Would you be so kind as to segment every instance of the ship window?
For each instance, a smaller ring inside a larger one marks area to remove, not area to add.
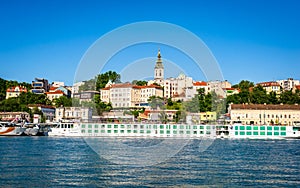
[[[122,125],[121,124],[121,128],[124,128],[126,126]]]
[[[280,127],[281,132],[282,131],[286,131],[286,127],[282,126],[284,127]]]
[[[137,129],[137,125],[134,125],[134,129]]]
[[[81,127],[84,128],[85,128],[85,124],[82,124]]]
[[[286,136],[286,132],[281,132],[280,135],[282,136]]]
[[[85,133],[85,130],[81,130],[81,133]]]
[[[200,131],[200,134],[204,134],[204,132],[202,131]]]
[[[193,134],[197,134],[197,131],[194,131]]]
[[[251,126],[247,126],[246,128],[247,130],[251,130]]]
[[[238,126],[235,126],[235,130],[238,130]]]
[[[177,125],[173,125],[173,129],[177,129]]]
[[[179,131],[179,134],[183,134],[184,133],[181,129],[181,131]]]
[[[260,132],[260,135],[265,135],[265,132]]]
[[[206,131],[207,136],[208,135],[212,133],[210,131]]]
[[[209,130],[212,128],[209,126],[207,126],[206,129]]]
[[[147,130],[147,134],[150,134],[151,132],[151,130]]]
[[[254,126],[253,129],[254,130],[258,130],[258,126]]]
[[[90,124],[89,123],[88,128],[92,128],[92,125]]]
[[[272,130],[272,128],[273,127],[269,126],[268,125],[267,130]]]
[[[94,133],[98,133],[98,130],[94,130]]]
[[[267,135],[271,136],[272,134],[272,132],[267,132]]]
[[[105,133],[105,130],[101,130],[101,133]]]
[[[253,135],[258,135],[258,133],[259,132],[255,131],[254,130]]]
[[[164,130],[160,130],[160,134],[164,134]]]
[[[274,132],[274,135],[278,136],[279,134],[279,132]]]
[[[114,130],[114,133],[118,133],[118,130]]]
[[[118,128],[118,125],[114,125],[114,128]]]
[[[107,128],[111,128],[111,125],[107,125]]]
[[[197,126],[193,126],[193,129],[197,129]]]
[[[145,130],[140,130],[140,134],[141,132],[143,135],[144,131]]]
[[[238,131],[235,131],[235,135],[238,135]]]
[[[107,133],[111,133],[111,130],[107,130]]]
[[[262,126],[261,125],[260,130],[265,130],[265,128],[266,127]]]
[[[273,130],[278,131],[279,129],[279,127],[277,126],[273,128],[275,129]]]
[[[186,131],[186,134],[190,134],[190,131]]]
[[[240,135],[245,135],[245,133],[246,132],[242,131],[241,130]]]
[[[247,135],[252,135],[252,132],[246,132]]]
[[[133,133],[137,133],[139,131],[135,130],[134,129]]]
[[[169,134],[170,134],[170,130],[167,130],[166,133]]]
[[[177,131],[173,131],[173,134],[177,134]]]
[[[162,125],[160,125],[160,129],[163,129],[165,127]]]
[[[200,129],[204,129],[204,126],[200,126]]]
[[[124,130],[120,130],[120,133],[124,133]]]
[[[245,130],[245,126],[240,126],[240,130]]]
[[[88,130],[88,133],[92,133],[92,130]]]
[[[127,130],[127,133],[131,133],[131,130]]]
[[[131,128],[131,125],[127,125],[127,128]]]
[[[184,129],[184,126],[182,125],[180,125],[180,129]]]
[[[105,128],[105,125],[101,125],[101,128]]]

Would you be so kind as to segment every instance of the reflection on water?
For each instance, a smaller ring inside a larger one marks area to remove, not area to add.
[[[189,187],[210,186],[242,187],[246,186],[259,187],[263,186],[296,187],[300,187],[299,169],[300,165],[299,140],[215,140],[213,144],[204,152],[199,152],[199,141],[195,140],[190,141],[185,147],[172,157],[165,160],[161,163],[150,166],[140,167],[132,167],[115,164],[97,155],[86,143],[84,139],[80,138],[23,137],[0,137],[0,175],[1,185],[12,187],[82,186],[95,187],[120,187],[127,186],[164,187],[168,186]],[[149,139],[143,143],[143,139],[135,140],[138,147],[153,144]],[[134,143],[130,139],[121,141],[135,148]],[[120,150],[120,156],[124,155],[124,151]],[[161,143],[156,140],[154,145]]]

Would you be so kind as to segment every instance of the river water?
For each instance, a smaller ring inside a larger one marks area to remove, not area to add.
[[[83,138],[37,137],[0,137],[0,175],[1,187],[135,187],[243,187],[247,186],[254,187],[300,187],[300,140],[226,140],[216,139],[209,148],[202,152],[197,151],[198,143],[192,140],[181,150],[177,154],[161,163],[149,166],[139,167],[127,166],[113,163],[100,156],[92,150]],[[134,139],[126,138],[125,141],[138,143],[149,142],[149,139]]]

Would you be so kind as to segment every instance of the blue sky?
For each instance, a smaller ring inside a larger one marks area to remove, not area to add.
[[[132,1],[98,1],[44,0],[40,1],[26,0],[1,0],[0,5],[0,77],[6,79],[30,82],[36,77],[43,77],[51,81],[63,81],[68,85],[72,84],[77,67],[82,57],[86,51],[98,38],[114,29],[127,24],[143,21],[160,21],[167,22],[181,26],[192,32],[202,39],[214,55],[218,62],[223,73],[224,78],[234,84],[244,79],[256,82],[290,78],[300,79],[300,1],[284,0],[261,1],[257,0],[199,1]],[[135,52],[129,51],[126,56],[114,58],[128,64],[138,58],[156,56],[157,48],[161,48],[163,57],[173,62],[185,60],[176,55],[171,56],[167,47],[156,45],[147,45],[142,47]],[[118,72],[123,68],[116,66],[110,68]],[[196,79],[203,79],[195,75],[189,75]],[[178,74],[175,70],[173,75],[167,75],[174,77]],[[186,66],[187,73],[190,66]]]

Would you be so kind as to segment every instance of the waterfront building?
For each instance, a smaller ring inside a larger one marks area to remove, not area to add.
[[[87,122],[92,120],[92,109],[87,107],[57,107],[55,113],[55,121],[59,122],[60,121],[76,121]]]
[[[3,121],[13,121],[18,119],[19,121],[22,118],[24,118],[28,120],[29,122],[30,118],[30,114],[27,112],[0,112],[0,120]]]
[[[279,95],[281,93],[280,84],[278,82],[272,81],[268,81],[270,82],[264,82],[258,83],[256,84],[262,86],[266,91],[268,95],[270,92],[274,92]]]
[[[32,110],[35,108],[36,108],[42,112],[46,122],[52,122],[54,121],[55,113],[55,107],[49,105],[35,104],[29,104],[28,107],[29,108]]]
[[[31,92],[37,94],[45,94],[43,93],[48,92],[50,87],[48,83],[48,80],[43,78],[35,78],[35,81],[32,81],[32,87]]]
[[[23,92],[27,93],[25,92],[27,92],[27,88],[23,86],[12,86],[14,87],[9,87],[6,91],[6,99],[13,97],[17,97]]]
[[[229,113],[232,121],[240,121],[244,124],[250,124],[263,125],[261,124],[271,125],[275,124],[282,125],[293,125],[295,121],[296,122],[300,122],[300,105],[296,104],[295,105],[281,104],[276,105],[272,104],[230,104],[228,109],[228,113]]]

